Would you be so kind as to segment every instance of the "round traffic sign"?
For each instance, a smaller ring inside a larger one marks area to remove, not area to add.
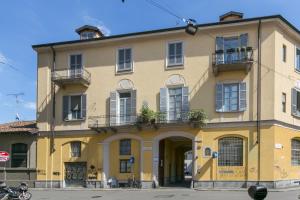
[[[7,162],[9,159],[9,153],[8,153],[4,151],[0,151],[0,162]]]

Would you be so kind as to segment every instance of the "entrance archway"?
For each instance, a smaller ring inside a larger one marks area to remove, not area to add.
[[[195,140],[196,140],[195,136],[189,133],[183,132],[166,132],[168,133],[163,133],[158,136],[154,138],[153,145],[153,180],[156,186],[191,186],[193,178],[195,174],[197,153],[196,149]],[[191,178],[187,181],[185,178],[185,172],[184,168],[185,162],[185,153],[188,151],[192,151],[192,155],[191,166],[192,166],[191,173]]]

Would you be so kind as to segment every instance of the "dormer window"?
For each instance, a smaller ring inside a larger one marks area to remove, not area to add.
[[[99,38],[104,36],[103,34],[97,27],[88,25],[85,25],[81,27],[77,29],[76,28],[76,32],[80,35],[80,39],[83,40],[91,39],[95,38]]]
[[[96,38],[95,37],[96,34],[93,32],[82,32],[81,35],[81,39],[83,40]]]

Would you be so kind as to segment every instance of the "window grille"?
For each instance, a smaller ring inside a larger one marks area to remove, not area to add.
[[[27,153],[28,149],[27,144],[19,143],[17,143],[12,145],[12,153],[11,166],[12,168],[17,167],[22,167],[26,168],[27,166]]]
[[[235,137],[227,137],[219,140],[219,150],[218,165],[221,166],[243,166],[243,139]]]
[[[300,164],[300,141],[295,139],[293,139],[292,142],[291,147],[292,145],[291,150],[291,154],[292,154],[291,158],[292,164],[294,166],[299,166]]]
[[[124,140],[120,140],[120,155],[130,155],[131,153],[131,140],[129,139],[122,139]]]
[[[81,157],[81,142],[71,142],[71,157]]]

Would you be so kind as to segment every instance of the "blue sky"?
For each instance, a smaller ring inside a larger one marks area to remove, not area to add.
[[[94,25],[100,27],[107,35],[111,35],[155,29],[179,26],[184,24],[181,21],[151,5],[144,0],[125,0],[125,4],[118,0],[53,0],[49,1],[43,0],[11,0],[0,2],[0,6],[1,10],[0,15],[0,62],[8,63],[8,65],[0,64],[0,123],[11,121],[15,119],[16,112],[18,112],[22,120],[28,120],[35,119],[36,85],[36,55],[30,45],[51,42],[79,39],[74,30],[80,26],[86,24]],[[300,28],[300,15],[299,10],[300,4],[300,0],[253,0],[249,1],[241,0],[154,0],[174,11],[179,15],[188,18],[196,19],[198,23],[214,22],[218,20],[218,16],[232,10],[245,13],[245,18],[277,14],[281,14],[297,27]],[[13,96],[8,96],[6,94],[24,92],[25,95],[20,97],[20,103],[17,105]]]

